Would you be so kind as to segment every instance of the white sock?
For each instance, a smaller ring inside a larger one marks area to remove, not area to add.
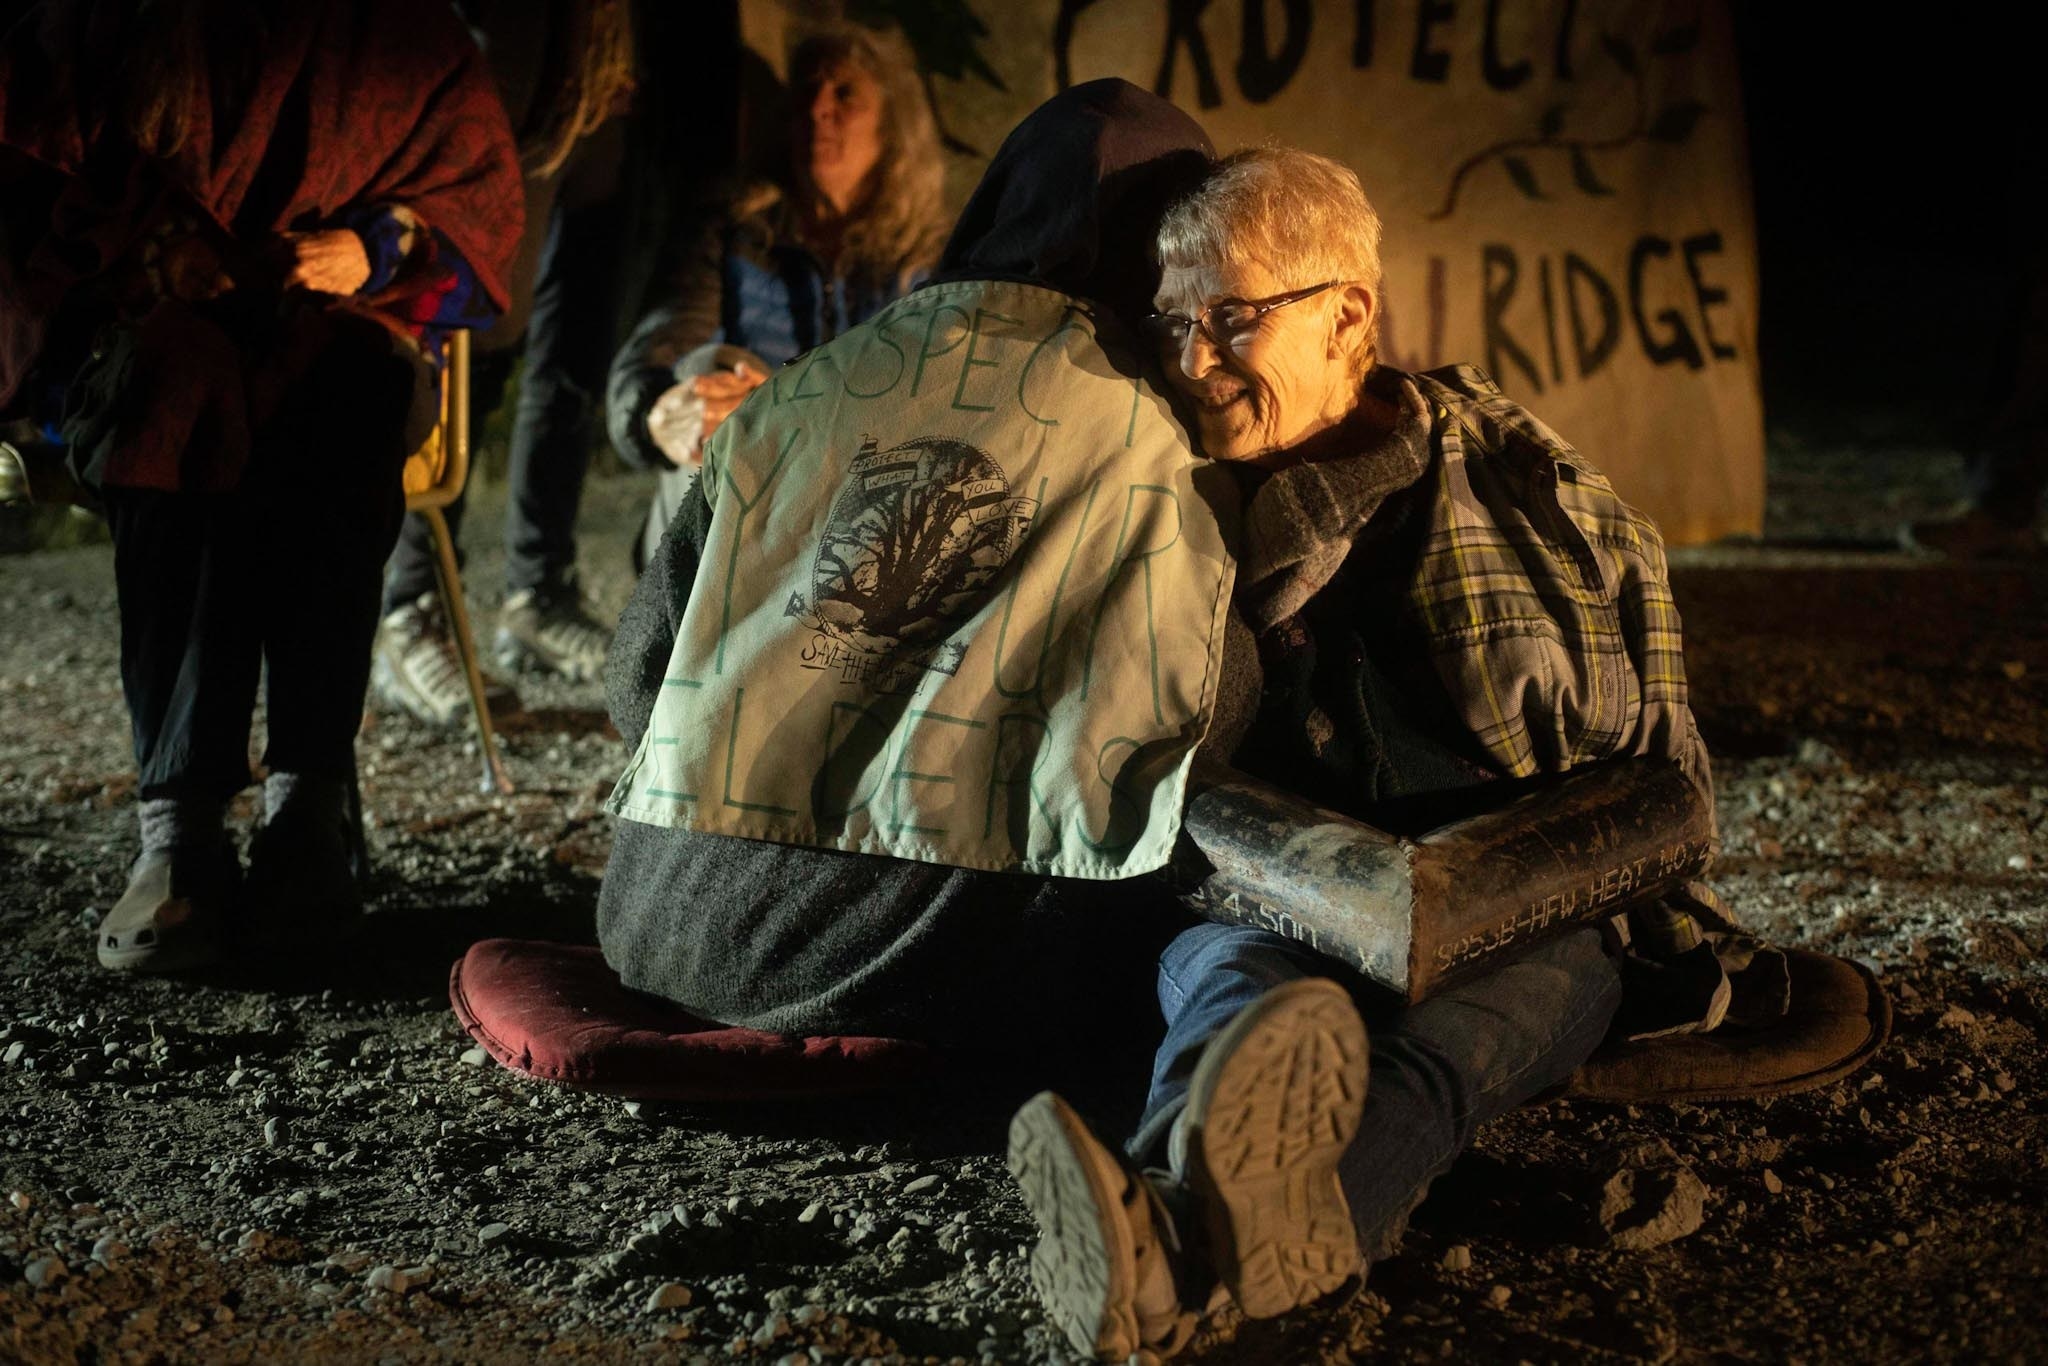
[[[273,771],[267,776],[264,786],[266,821],[273,822],[285,813],[342,819],[347,807],[347,784],[344,779],[285,771]]]
[[[177,798],[142,799],[137,806],[143,853],[163,852],[179,848],[202,848],[219,842],[224,836],[225,803]]]

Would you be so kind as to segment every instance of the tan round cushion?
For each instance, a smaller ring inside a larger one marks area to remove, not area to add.
[[[1573,1074],[1563,1091],[1566,1097],[1618,1102],[1693,1101],[1763,1097],[1815,1089],[1850,1075],[1871,1059],[1889,1036],[1893,1012],[1881,986],[1871,971],[1849,960],[1808,950],[1785,949],[1790,980],[1790,1006],[1786,1015],[1766,1029],[1734,1029],[1605,1046]]]

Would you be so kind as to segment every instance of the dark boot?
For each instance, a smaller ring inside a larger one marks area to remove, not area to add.
[[[248,877],[241,903],[248,940],[262,951],[316,950],[350,934],[359,926],[363,913],[362,890],[369,869],[355,778],[336,779],[294,774],[273,774],[266,784],[266,819],[251,843]]]

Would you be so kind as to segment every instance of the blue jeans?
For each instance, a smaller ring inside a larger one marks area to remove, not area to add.
[[[1370,1069],[1361,1127],[1338,1171],[1367,1258],[1388,1256],[1429,1185],[1471,1143],[1478,1127],[1561,1081],[1601,1043],[1621,998],[1620,976],[1594,929],[1573,931],[1411,1007],[1391,1006],[1362,994],[1362,984],[1329,960],[1276,934],[1247,926],[1203,923],[1178,934],[1161,956],[1157,988],[1168,1031],[1158,1051],[1143,1117],[1129,1150],[1135,1159],[1157,1165],[1170,1124],[1182,1108],[1190,1079],[1205,1044],[1240,1010],[1277,985],[1303,976],[1328,976],[1353,989],[1369,1029]]]
[[[102,491],[114,543],[122,685],[129,708],[141,797],[224,802],[250,782],[249,743],[259,684],[265,687],[268,741],[264,762],[273,770],[352,779],[378,606],[378,579],[404,513],[399,472],[406,454],[403,433],[416,379],[411,364],[393,358],[388,335],[377,324],[355,317],[344,324],[258,432],[240,486],[222,493],[108,487]]]

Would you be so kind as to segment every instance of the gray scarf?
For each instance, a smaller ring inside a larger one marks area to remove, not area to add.
[[[1391,428],[1362,450],[1336,458],[1292,465],[1274,472],[1256,491],[1246,512],[1236,601],[1256,634],[1299,612],[1333,577],[1349,555],[1357,534],[1388,496],[1412,484],[1426,470],[1431,450],[1431,406],[1405,374],[1376,366],[1364,387],[1395,405],[1399,415]]]

